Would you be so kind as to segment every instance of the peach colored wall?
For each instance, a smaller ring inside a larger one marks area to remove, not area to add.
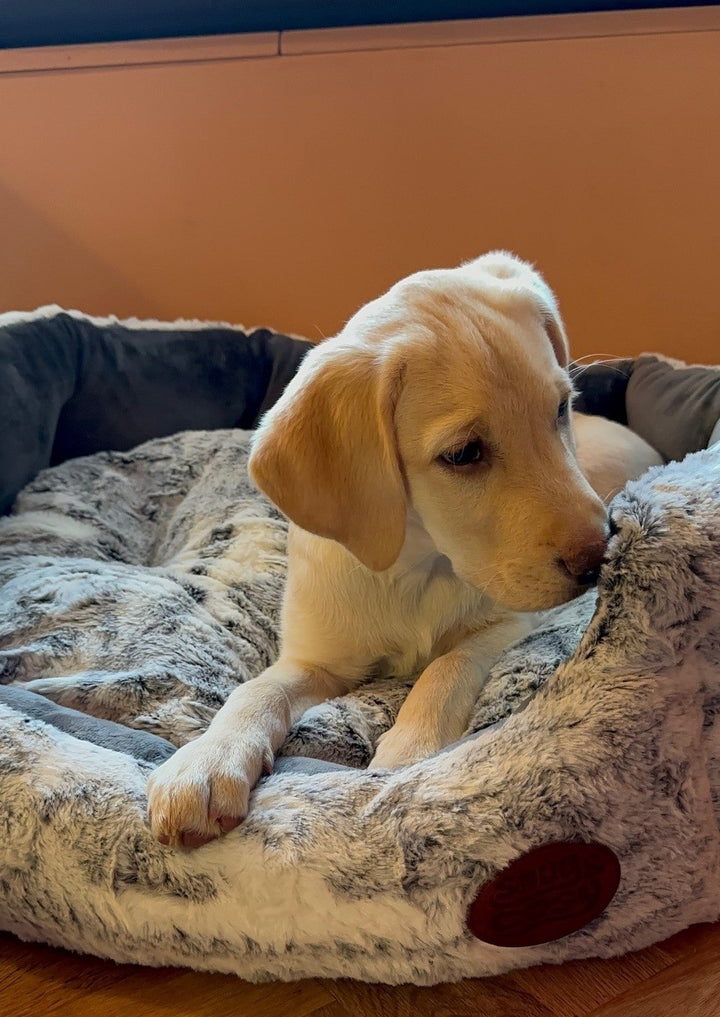
[[[703,362],[720,360],[720,31],[686,31],[679,11],[677,31],[302,53],[240,59],[0,74],[0,310],[55,302],[92,312],[170,318],[185,316],[268,324],[315,338],[335,332],[356,307],[413,269],[454,263],[499,245],[535,261],[559,295],[575,354],[630,354],[648,348]]]

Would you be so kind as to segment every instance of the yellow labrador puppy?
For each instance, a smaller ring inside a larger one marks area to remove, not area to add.
[[[567,341],[552,291],[529,265],[504,252],[494,252],[456,269],[417,272],[359,311],[339,334],[311,351],[278,403],[265,416],[254,439],[250,468],[253,479],[290,519],[289,564],[278,662],[233,692],[204,734],[182,748],[153,774],[149,783],[149,820],[160,841],[194,848],[235,827],[246,815],[250,790],[268,770],[291,725],[312,705],[347,692],[369,675],[419,676],[390,731],[379,740],[372,767],[399,767],[431,754],[462,736],[483,681],[502,650],[534,627],[533,612],[572,599],[596,580],[608,533],[605,505],[579,469],[572,419]],[[590,423],[586,471],[597,474],[605,496],[660,458],[623,428],[619,454],[604,456],[602,431],[607,421]]]

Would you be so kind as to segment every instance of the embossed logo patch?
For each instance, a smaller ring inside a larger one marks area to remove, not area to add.
[[[611,849],[596,842],[559,841],[545,844],[520,856],[481,888],[468,910],[467,925],[472,934],[484,942],[503,947],[520,947],[536,945],[558,939],[582,928],[602,913],[614,896],[620,881],[620,863]]]

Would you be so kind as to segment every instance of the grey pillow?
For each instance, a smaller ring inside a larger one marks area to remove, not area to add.
[[[688,453],[698,451],[708,446],[712,432],[720,416],[720,369],[712,367],[688,366],[648,354],[638,358],[628,381],[626,396],[628,425],[644,438],[668,460],[682,460]]]

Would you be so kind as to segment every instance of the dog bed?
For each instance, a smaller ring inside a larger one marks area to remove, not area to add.
[[[0,927],[21,937],[127,962],[233,972],[250,980],[332,976],[424,984],[501,972],[518,966],[632,951],[720,914],[720,511],[720,444],[710,444],[720,411],[720,372],[647,357],[576,371],[582,406],[627,421],[672,461],[629,486],[613,502],[614,536],[597,591],[547,613],[540,629],[505,653],[492,672],[463,741],[434,757],[396,772],[364,770],[379,735],[391,725],[410,684],[379,680],[308,712],[290,733],[274,772],[257,786],[246,823],[222,839],[189,854],[158,845],[144,821],[146,776],[178,746],[202,731],[234,685],[255,675],[274,658],[285,566],[286,522],[246,479],[248,432],[297,367],[308,343],[271,332],[192,324],[123,323],[48,310],[0,318],[0,497],[13,508],[0,524]]]

